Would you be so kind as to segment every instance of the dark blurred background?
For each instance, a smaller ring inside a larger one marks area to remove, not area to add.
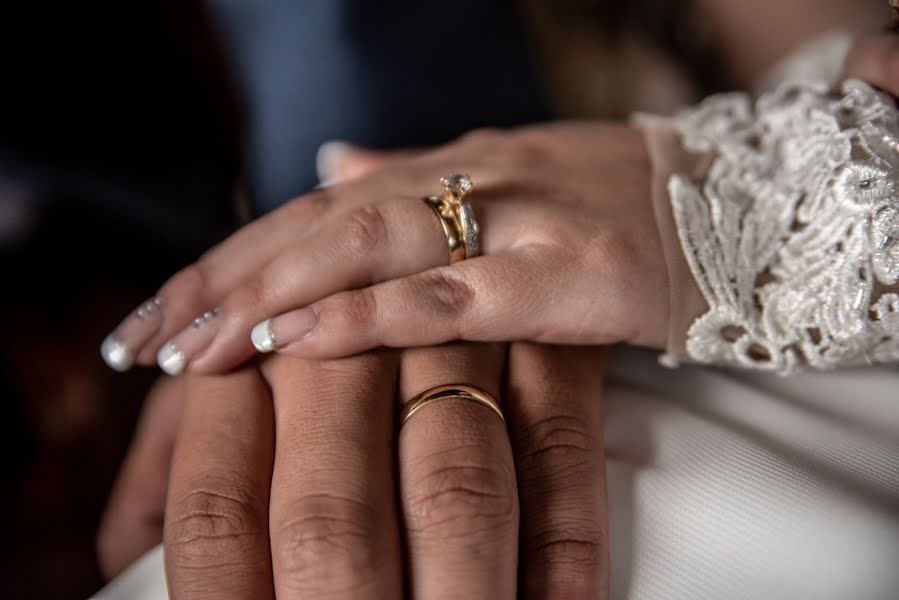
[[[101,511],[130,437],[142,398],[154,375],[147,371],[117,377],[99,361],[98,343],[112,326],[169,274],[230,230],[236,221],[234,196],[240,168],[240,109],[208,18],[195,2],[13,2],[0,7],[0,304],[2,417],[0,473],[2,484],[0,571],[4,598],[85,598],[101,586],[93,540]]]
[[[675,59],[702,54],[702,39],[683,44],[670,32],[686,30],[672,20],[674,2],[657,2],[640,16],[615,1],[409,0],[172,0],[76,3],[7,1],[0,10],[0,327],[0,390],[2,394],[0,477],[2,484],[0,571],[4,598],[86,598],[102,585],[94,547],[97,524],[155,372],[139,368],[124,376],[109,371],[99,358],[99,343],[127,312],[152,294],[165,279],[247,219],[315,186],[314,159],[317,146],[330,138],[379,147],[421,146],[446,141],[472,128],[534,122],[556,115],[572,117],[623,116],[632,108],[660,109],[692,98],[664,60],[616,34],[636,22]],[[702,92],[719,85],[711,59],[682,77]],[[633,76],[649,64],[650,84]],[[663,79],[673,94],[655,93]]]

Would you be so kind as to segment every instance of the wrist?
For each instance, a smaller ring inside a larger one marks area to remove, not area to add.
[[[660,121],[641,116],[635,120],[646,149],[648,169],[647,178],[650,182],[649,199],[665,272],[663,294],[658,294],[666,299],[664,325],[650,345],[666,351],[662,361],[672,366],[687,358],[686,349],[686,333],[693,321],[708,310],[708,306],[686,260],[667,187],[671,178],[675,173],[685,173],[699,177],[707,167],[707,160],[684,151],[674,130]]]

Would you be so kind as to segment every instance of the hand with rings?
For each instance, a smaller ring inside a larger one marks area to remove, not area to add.
[[[310,361],[279,354],[226,375],[164,378],[151,396],[103,522],[99,549],[105,572],[111,576],[153,546],[163,541],[170,598],[178,598],[477,598],[604,598],[609,577],[601,412],[602,354],[598,350],[519,344],[457,344],[399,352],[383,350],[338,360]]]
[[[442,148],[398,159],[373,173],[302,197],[249,225],[170,279],[155,298],[130,314],[103,344],[103,356],[111,366],[124,371],[133,363],[150,364],[157,361],[167,373],[220,374],[261,352],[277,351],[302,358],[323,359],[347,356],[379,347],[421,347],[457,340],[504,342],[518,340],[563,344],[601,344],[619,342],[662,348],[668,333],[668,275],[650,199],[650,164],[641,133],[622,125],[562,124],[502,132],[476,132]]]

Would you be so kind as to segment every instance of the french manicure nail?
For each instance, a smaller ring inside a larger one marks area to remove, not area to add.
[[[143,346],[148,342],[161,326],[163,303],[161,297],[157,296],[141,305],[126,317],[118,327],[109,335],[105,338],[101,346],[101,356],[108,366],[117,371],[123,372],[128,370],[133,365],[135,357]]]
[[[273,351],[276,345],[272,323],[272,319],[269,319],[255,326],[251,332],[251,341],[259,353],[267,353]]]
[[[351,145],[342,141],[330,141],[322,144],[317,151],[316,160],[316,170],[320,182],[320,186],[324,188],[333,185],[337,180],[337,175],[339,170],[339,166],[343,159],[352,149]]]
[[[190,362],[208,347],[220,327],[220,309],[216,308],[194,319],[191,325],[178,334],[161,348],[157,355],[157,361],[160,368],[168,374],[174,376],[183,372]]]
[[[185,367],[186,361],[184,355],[175,344],[170,342],[164,345],[160,350],[157,356],[157,361],[160,368],[169,375],[175,376],[181,373]]]
[[[134,360],[134,355],[114,334],[110,334],[104,340],[101,346],[101,355],[106,364],[111,368],[119,372],[124,372],[128,370],[133,366]]]
[[[316,326],[318,319],[317,313],[311,306],[280,315],[262,322],[255,326],[251,333],[251,340],[255,348],[261,353],[268,353],[296,342],[307,336]]]

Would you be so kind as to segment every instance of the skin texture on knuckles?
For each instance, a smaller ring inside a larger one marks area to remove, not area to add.
[[[171,497],[165,535],[173,598],[265,597],[277,589],[280,596],[346,597],[361,589],[395,598],[398,586],[417,586],[438,596],[461,578],[469,584],[472,597],[514,597],[516,585],[521,598],[568,597],[603,597],[608,575],[601,456],[601,437],[596,429],[602,361],[598,351],[512,343],[507,356],[494,345],[451,344],[446,347],[408,351],[397,365],[396,353],[384,352],[343,361],[308,361],[276,355],[255,366],[225,376],[165,378],[151,399],[107,512],[101,537],[106,572],[111,574],[161,541],[165,488]],[[469,402],[438,402],[413,417],[397,436],[395,417],[402,401],[446,381],[465,381],[503,401],[506,424],[488,408]],[[258,479],[279,460],[281,474],[272,485]],[[395,486],[394,454],[398,449],[406,485]],[[265,422],[278,419],[281,436],[265,435]],[[170,476],[168,467],[175,435],[170,424],[180,429]],[[402,551],[403,538],[417,544]],[[244,578],[234,586],[231,571]],[[272,495],[266,507],[263,499],[270,488]],[[248,458],[263,457],[263,467]]]

